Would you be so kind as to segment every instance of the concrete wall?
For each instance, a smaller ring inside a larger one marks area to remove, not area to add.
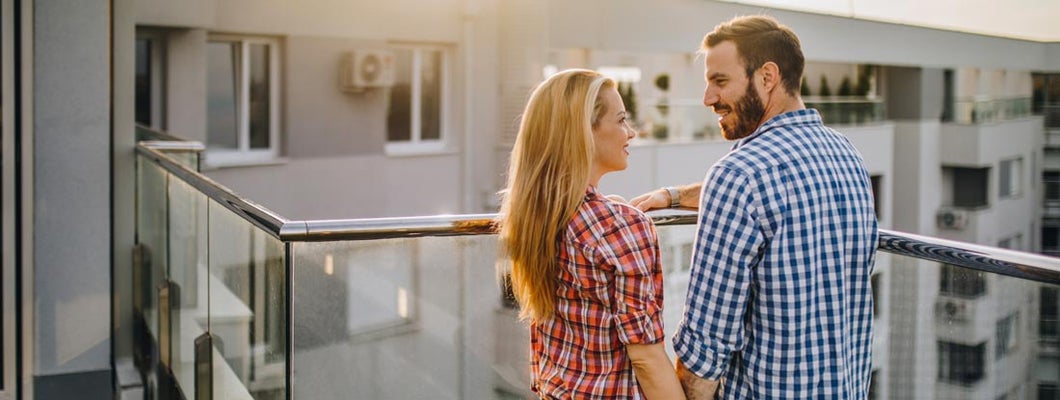
[[[92,398],[109,399],[111,346],[110,319],[111,224],[110,213],[110,98],[109,3],[104,0],[34,2],[33,38],[33,149],[34,248],[33,253],[34,337],[25,339],[34,342],[33,354],[24,355],[32,359],[36,380],[35,399],[63,398],[79,390],[91,390]],[[53,388],[54,377],[73,375],[88,377],[73,392]],[[76,73],[71,73],[71,66],[77,66]]]

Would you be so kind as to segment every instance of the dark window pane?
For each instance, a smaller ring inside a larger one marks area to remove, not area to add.
[[[394,51],[395,57],[395,80],[390,89],[390,97],[387,118],[387,140],[392,142],[411,141],[411,92],[412,58],[411,50],[403,49],[398,49]]]
[[[974,384],[982,379],[984,375],[984,360],[985,342],[972,346],[948,342],[938,341],[938,377],[940,381],[966,385]]]
[[[137,123],[149,126],[151,125],[151,62],[152,44],[150,40],[144,39],[136,39],[135,70],[135,119]]]
[[[1056,384],[1040,383],[1037,391],[1039,400],[1055,400],[1060,399],[1060,389]]]
[[[270,57],[268,45],[258,43],[249,45],[250,78],[249,97],[249,121],[250,149],[270,148],[270,108],[271,102],[269,61]]]
[[[425,51],[422,58],[421,79],[421,140],[439,140],[441,136],[442,68],[442,53],[438,51]]]
[[[1041,245],[1043,250],[1050,251],[1054,251],[1060,249],[1060,227],[1054,226],[1043,226],[1041,230]]]
[[[1043,176],[1045,199],[1051,201],[1056,201],[1060,200],[1060,172],[1054,171],[1044,171]]]
[[[207,143],[209,147],[233,149],[238,147],[237,69],[239,65],[239,43],[225,42],[210,42],[207,46]]]
[[[873,305],[873,317],[875,318],[879,316],[879,308],[880,290],[883,290],[880,286],[881,282],[880,282],[882,274],[877,273],[877,274],[872,275],[871,280],[872,297]]]
[[[987,181],[989,168],[953,168],[953,205],[959,207],[981,207],[987,205]]]
[[[1039,328],[1039,335],[1044,339],[1051,339],[1055,340],[1058,334],[1058,312],[1060,309],[1058,302],[1058,293],[1056,288],[1052,287],[1043,287],[1040,289]]]
[[[981,272],[948,264],[943,264],[941,269],[940,284],[940,293],[953,296],[966,297],[977,297],[985,293],[985,274]]]
[[[881,194],[882,176],[877,175],[870,177],[871,181],[871,186],[873,194],[873,204],[877,219],[883,218],[882,217],[881,207],[879,195]]]

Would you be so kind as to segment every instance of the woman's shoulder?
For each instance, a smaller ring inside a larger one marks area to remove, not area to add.
[[[640,210],[626,203],[617,201],[607,197],[593,194],[589,196],[583,204],[583,208],[587,211],[591,218],[597,222],[601,232],[605,233],[617,229],[629,226],[638,225],[649,225],[652,223],[650,218]]]

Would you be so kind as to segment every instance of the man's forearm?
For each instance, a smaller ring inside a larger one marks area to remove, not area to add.
[[[679,358],[676,363],[677,376],[687,399],[692,400],[711,400],[715,398],[718,390],[720,381],[711,380],[702,378],[696,375],[687,369]]]
[[[678,199],[679,207],[685,208],[698,209],[699,207],[702,183],[694,183],[686,185],[678,186],[675,187],[679,195]]]

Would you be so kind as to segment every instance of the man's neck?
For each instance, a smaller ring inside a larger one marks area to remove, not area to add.
[[[784,92],[783,89],[778,88],[778,94],[770,99],[772,100],[766,106],[765,112],[761,121],[759,121],[759,126],[779,115],[798,110],[805,109],[805,106],[800,96],[791,96]]]

